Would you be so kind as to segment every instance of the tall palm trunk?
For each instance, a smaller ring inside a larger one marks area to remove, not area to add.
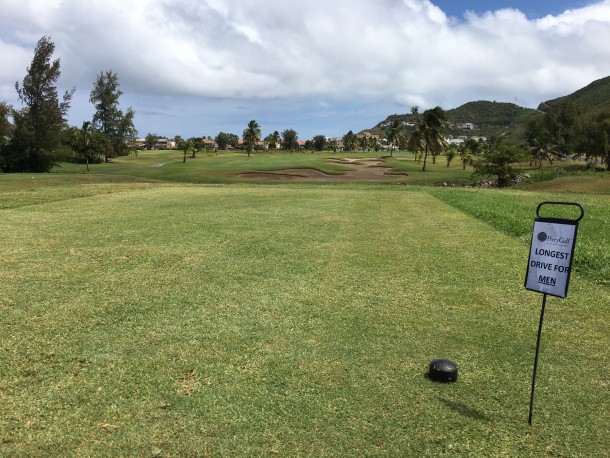
[[[426,142],[425,146],[425,150],[424,161],[422,171],[426,171],[426,164],[428,153],[428,143]]]

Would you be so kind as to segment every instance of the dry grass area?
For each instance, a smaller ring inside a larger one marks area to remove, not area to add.
[[[589,194],[595,194],[610,195],[610,174],[604,172],[602,173],[575,175],[559,177],[553,180],[528,185],[526,189],[534,191],[570,193]]]

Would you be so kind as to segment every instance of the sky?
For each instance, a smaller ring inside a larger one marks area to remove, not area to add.
[[[303,141],[318,134],[333,137],[370,128],[392,114],[409,113],[412,105],[424,110],[437,105],[449,110],[470,101],[485,100],[514,103],[535,109],[540,102],[571,93],[610,73],[610,0],[180,0],[0,0],[0,100],[20,108],[14,85],[25,77],[38,39],[48,35],[56,45],[54,56],[61,61],[60,93],[75,87],[68,122],[75,127],[92,118],[94,109],[88,98],[95,80],[103,70],[117,73],[122,92],[120,108],[135,110],[135,126],[142,138],[149,133],[171,137],[216,136],[220,131],[241,135],[250,119],[258,121],[264,137],[275,130],[295,129]]]

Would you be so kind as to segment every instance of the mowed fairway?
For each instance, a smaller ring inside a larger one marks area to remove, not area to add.
[[[529,246],[459,211],[423,190],[366,187],[153,185],[149,187],[122,185],[117,191],[1,210],[0,281],[0,455],[5,456],[536,456],[603,456],[609,445],[608,289],[574,275],[567,300],[549,298],[543,335],[533,427],[527,425],[531,377],[541,297],[522,288]],[[460,365],[459,381],[453,385],[434,384],[425,377],[430,359],[449,358]]]

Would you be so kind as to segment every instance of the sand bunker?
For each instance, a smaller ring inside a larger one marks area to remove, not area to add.
[[[328,162],[342,165],[342,166],[350,170],[343,174],[328,174],[315,169],[285,169],[277,171],[241,173],[237,175],[241,177],[268,181],[307,181],[311,182],[338,181],[401,181],[406,174],[400,173],[387,173],[390,167],[384,164],[384,159],[380,158],[364,158],[360,159],[348,158],[332,159]]]

